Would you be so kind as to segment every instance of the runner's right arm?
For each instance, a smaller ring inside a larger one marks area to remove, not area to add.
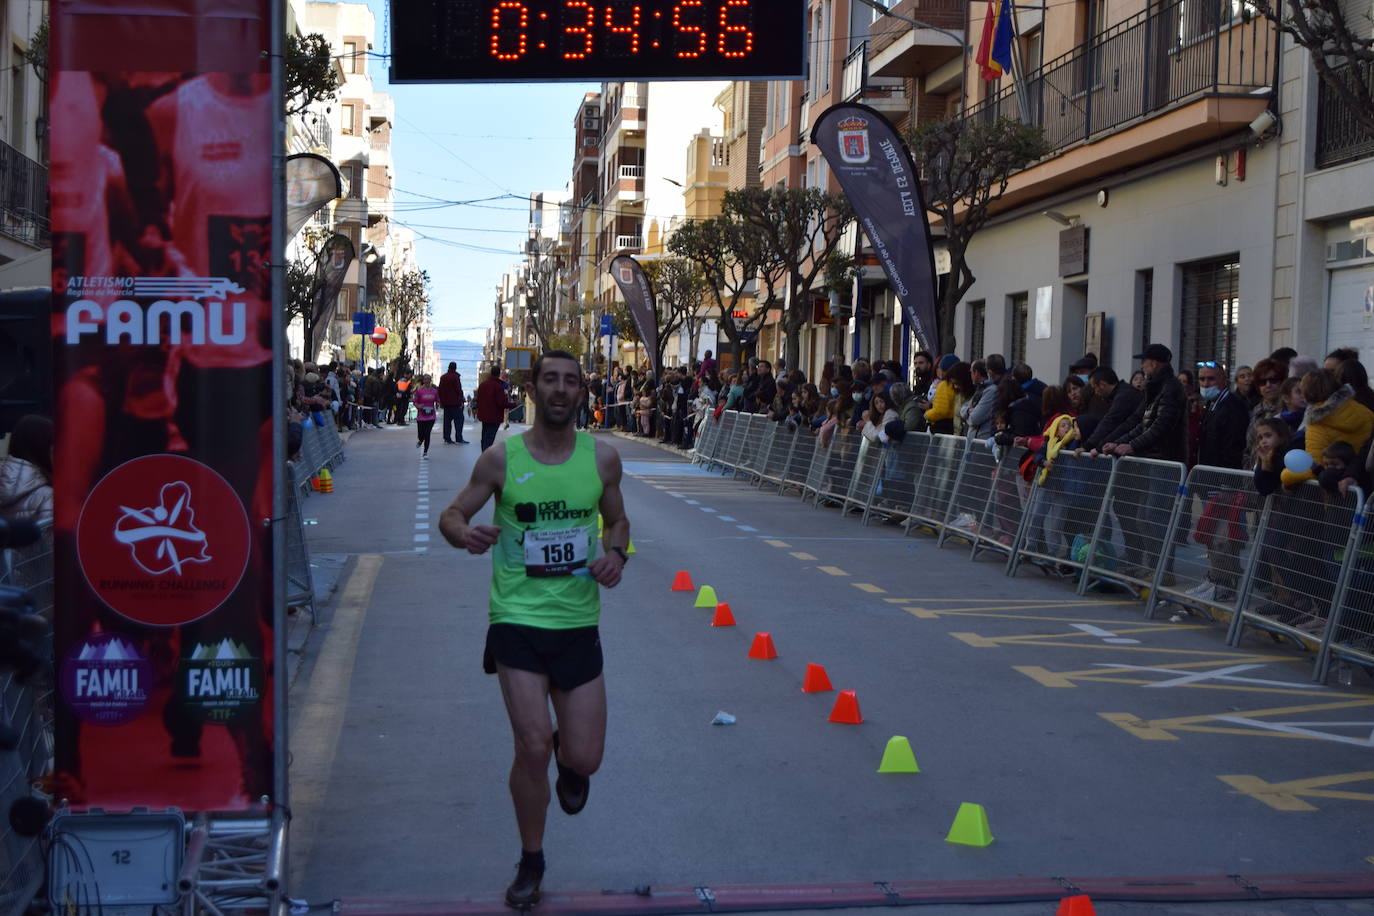
[[[476,462],[470,481],[440,516],[439,531],[454,548],[465,549],[475,555],[481,555],[497,542],[502,529],[489,525],[471,525],[470,521],[483,507],[492,496],[499,494],[505,477],[505,445],[497,445],[482,453]]]

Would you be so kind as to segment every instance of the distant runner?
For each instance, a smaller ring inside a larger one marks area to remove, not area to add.
[[[516,876],[506,892],[507,905],[524,909],[539,902],[545,863],[542,847],[549,798],[548,765],[552,755],[557,766],[556,794],[563,811],[576,815],[587,802],[590,776],[600,767],[604,748],[606,701],[599,630],[600,586],[613,589],[620,581],[627,558],[629,526],[620,489],[622,470],[618,453],[573,425],[588,392],[577,358],[564,351],[548,351],[535,362],[531,376],[536,413],[533,428],[482,452],[469,483],[440,517],[439,530],[452,546],[479,555],[494,547],[488,634],[483,659],[484,671],[498,675],[514,736],[515,755],[509,782],[523,849]],[[492,495],[496,497],[495,526],[469,523]],[[596,557],[597,511],[604,520],[604,556]],[[551,700],[557,721],[556,730],[548,712]]]

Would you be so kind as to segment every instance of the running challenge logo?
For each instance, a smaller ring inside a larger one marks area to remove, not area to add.
[[[243,644],[227,638],[215,643],[196,644],[190,656],[181,663],[181,687],[188,705],[198,709],[210,720],[224,721],[259,704],[262,694],[262,664]]]
[[[94,487],[83,508],[77,527],[78,560],[90,587],[112,610],[136,622],[157,626],[172,626],[191,622],[216,610],[236,588],[246,570],[251,541],[248,519],[239,497],[221,476],[200,462],[176,455],[154,455],[132,460],[114,469]]]
[[[247,290],[228,278],[160,277],[75,277],[68,278],[65,294],[78,298],[66,308],[66,344],[75,345],[90,337],[101,337],[108,346],[128,344],[158,346],[164,343],[199,345],[237,345],[247,341],[246,302],[231,301],[226,317],[226,300]],[[135,299],[155,300],[144,306]]]

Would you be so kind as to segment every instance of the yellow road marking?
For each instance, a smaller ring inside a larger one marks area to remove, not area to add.
[[[1290,740],[1326,740],[1317,734],[1305,734],[1275,729],[1257,728],[1224,722],[1220,714],[1211,714],[1146,720],[1129,713],[1098,713],[1101,717],[1143,740],[1178,740],[1177,732],[1193,732],[1261,737]],[[1266,709],[1230,714],[1225,716],[1255,720],[1264,717],[1274,717],[1334,711],[1343,709],[1374,706],[1374,698],[1328,703]]]
[[[988,648],[1016,645],[1118,651],[1175,656],[1202,655],[1212,658],[1218,657],[1214,651],[1190,650],[1139,645],[1115,645],[1104,643],[1100,635],[1081,631],[1076,633],[1034,634],[988,637],[972,633],[957,632],[950,635],[977,647]],[[1112,637],[1182,629],[1179,625],[1163,625],[1150,627],[1117,628],[1112,631]],[[1192,629],[1203,629],[1201,625]]]
[[[816,561],[817,559],[815,556],[804,552],[793,552],[789,555],[799,560],[810,561]]]
[[[1317,807],[1303,800],[1303,796],[1309,797],[1374,802],[1374,793],[1337,790],[1328,787],[1374,780],[1374,771],[1357,772],[1275,783],[1269,783],[1259,777],[1251,775],[1219,775],[1219,779],[1234,788],[1240,794],[1247,795],[1280,811],[1297,811],[1304,812],[1317,811]],[[1367,860],[1374,863],[1374,856]]]
[[[849,574],[838,567],[832,566],[818,566],[819,570],[833,576],[848,576]]]
[[[773,540],[765,540],[764,543],[777,548],[789,548],[790,544],[784,541],[778,540]]]
[[[867,583],[852,583],[853,586],[863,591],[874,594],[884,594],[885,590],[875,585]]]
[[[1159,682],[1144,675],[1149,673],[1126,668],[1097,667],[1071,671],[1052,671],[1040,666],[1013,666],[1013,669],[1046,687],[1065,688],[1078,686],[1078,682],[1090,682],[1129,686],[1148,686]],[[1291,657],[1254,655],[1228,655],[1190,650],[1174,650],[1177,655],[1203,655],[1201,660],[1151,666],[1156,669],[1187,673],[1189,669],[1205,668],[1217,665],[1274,663],[1295,664],[1298,660]],[[1197,681],[1178,686],[1191,689],[1222,690],[1293,696],[1331,696],[1330,691],[1317,687],[1303,687],[1296,684],[1292,688],[1264,686],[1234,682],[1211,682]]]
[[[308,825],[319,823],[319,814],[325,798],[333,763],[337,759],[340,734],[349,703],[352,675],[362,632],[374,587],[384,558],[379,555],[361,555],[346,583],[307,682],[299,686],[304,696],[291,698],[294,712],[289,752],[293,755],[292,804],[298,812],[306,813],[305,828],[293,838],[292,865],[304,868],[313,846],[314,829]]]

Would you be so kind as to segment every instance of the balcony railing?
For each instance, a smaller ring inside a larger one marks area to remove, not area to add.
[[[643,179],[645,176],[645,167],[641,165],[621,165],[619,168],[619,175],[622,180],[637,179]]]
[[[35,247],[45,247],[49,244],[50,230],[47,189],[48,185],[48,169],[12,147],[0,141],[0,233]]]
[[[1052,61],[1026,75],[1024,98],[1030,122],[1041,126],[1052,152],[1207,95],[1252,95],[1261,90],[1272,90],[1277,34],[1273,25],[1261,18],[1231,17],[1232,4],[1226,0],[1178,0],[1170,5],[1127,19],[1104,32],[1098,39]],[[1009,86],[968,110],[967,118],[1019,120],[1022,104],[1015,86]]]
[[[1323,81],[1318,84],[1316,167],[1323,168],[1374,156],[1374,135],[1361,126],[1337,92]],[[1335,69],[1336,77],[1351,84],[1360,79],[1367,86],[1374,87],[1374,63],[1355,61]]]
[[[621,250],[638,251],[642,248],[641,242],[639,237],[634,235],[620,235],[616,237],[616,247]]]
[[[869,66],[872,50],[871,43],[866,41],[860,43],[845,59],[842,77],[842,98],[846,101],[857,101],[870,96],[884,98],[892,96],[894,92],[900,94],[903,81],[899,79],[878,77],[871,77]]]

